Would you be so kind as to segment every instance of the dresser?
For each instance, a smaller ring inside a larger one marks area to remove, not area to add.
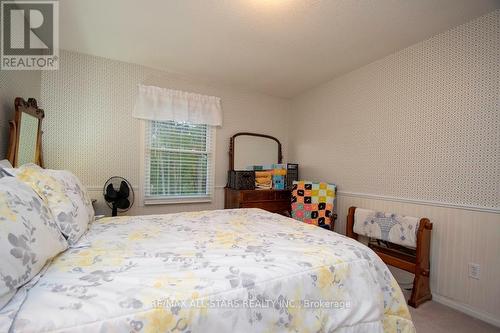
[[[239,190],[226,187],[225,190],[225,209],[240,208],[260,208],[270,212],[282,214],[290,211],[291,205],[291,190]]]

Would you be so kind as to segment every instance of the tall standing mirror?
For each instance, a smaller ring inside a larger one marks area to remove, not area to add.
[[[44,117],[44,111],[38,108],[36,99],[30,98],[27,102],[22,98],[19,97],[15,99],[15,113],[14,120],[10,122],[10,140],[8,154],[8,159],[14,167],[29,163],[34,163],[43,167],[42,146],[41,142],[42,130],[42,120]]]

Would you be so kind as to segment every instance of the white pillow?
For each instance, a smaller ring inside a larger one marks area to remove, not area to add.
[[[63,233],[65,233],[63,229],[64,224],[63,220],[68,222],[72,219],[66,215],[71,215],[75,216],[74,222],[79,223],[82,228],[86,231],[89,223],[93,222],[95,217],[95,212],[92,203],[92,201],[85,186],[81,182],[74,174],[66,170],[58,170],[44,169],[43,173],[54,178],[62,184],[64,192],[72,201],[74,210],[70,213],[62,209],[55,211],[51,204],[51,208],[58,223]],[[70,240],[71,236],[67,239]],[[81,235],[77,237],[80,238]]]
[[[91,200],[86,190],[77,177],[68,171],[62,170],[53,170],[43,169],[35,165],[26,165],[14,170],[15,176],[22,181],[30,185],[39,195],[43,197],[51,210],[58,226],[70,245],[74,245],[86,231],[89,223],[94,220],[94,212]],[[7,169],[7,171],[12,171],[12,169]]]
[[[0,161],[0,167],[5,168],[13,168],[13,167],[9,160],[5,159],[1,160]]]
[[[0,178],[4,177],[5,176],[14,176],[7,171],[7,170],[2,167],[0,167]]]
[[[39,196],[28,186],[14,177],[2,177],[0,181],[0,308],[5,305],[18,288],[27,282],[40,271],[47,261],[66,249],[68,245],[60,231],[49,208]]]

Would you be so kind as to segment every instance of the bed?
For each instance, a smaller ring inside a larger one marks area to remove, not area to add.
[[[29,282],[18,290],[15,296],[0,312],[0,331],[25,332],[338,332],[415,332],[414,327],[401,290],[386,266],[372,250],[354,240],[339,234],[258,209],[236,209],[181,213],[177,214],[104,218],[91,223],[86,233],[69,248],[54,258]]]

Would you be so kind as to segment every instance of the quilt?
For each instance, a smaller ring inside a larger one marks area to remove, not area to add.
[[[330,184],[323,182],[299,181],[294,181],[293,185],[291,202],[292,216],[294,219],[302,221],[306,223],[321,226],[327,225],[331,227],[331,217],[334,212],[334,207],[336,195],[336,187],[334,184]]]
[[[417,235],[420,219],[416,217],[398,215],[393,213],[381,212],[366,209],[356,208],[355,213],[353,231],[357,234],[386,241],[408,247],[412,248],[416,248]]]
[[[59,255],[0,312],[0,330],[15,332],[387,332],[415,332],[414,327],[401,290],[385,264],[367,247],[353,240],[328,230],[258,209],[236,209],[158,215],[105,218],[94,222],[77,245]]]

